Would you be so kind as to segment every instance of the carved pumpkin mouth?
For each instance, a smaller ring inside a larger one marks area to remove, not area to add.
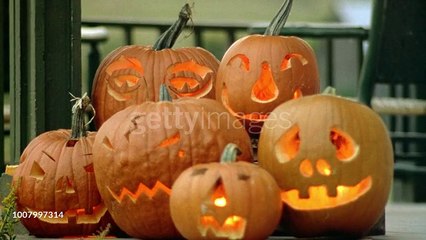
[[[225,83],[224,82],[223,86],[221,99],[224,106],[231,114],[239,119],[262,122],[265,121],[269,114],[259,113],[247,113],[237,112],[233,110],[229,103],[229,96],[227,88]]]
[[[204,237],[206,237],[209,231],[216,237],[232,239],[243,239],[246,227],[246,223],[247,223],[245,219],[241,217],[236,215],[230,216],[221,224],[212,216],[206,215],[208,216],[202,216],[200,220],[199,229],[200,234]]]
[[[167,79],[167,83],[170,90],[180,97],[193,97],[198,98],[202,97],[206,95],[212,90],[213,86],[212,76],[213,72],[210,68],[200,65],[191,59],[190,61],[175,64],[169,67],[167,71],[168,78]]]
[[[107,188],[113,198],[119,203],[120,203],[126,198],[130,199],[133,203],[136,203],[138,199],[142,196],[145,196],[151,199],[160,192],[166,193],[169,197],[171,192],[170,188],[165,185],[159,181],[158,180],[154,186],[154,187],[150,188],[145,185],[146,184],[140,183],[139,182],[138,188],[133,192],[128,189],[129,188],[124,187],[121,189],[120,194],[117,194],[108,187]]]
[[[36,217],[41,221],[46,222],[52,224],[67,224],[71,223],[82,224],[97,224],[107,211],[107,207],[102,203],[101,203],[93,207],[92,208],[90,213],[85,210],[87,209],[70,209],[63,213],[63,217],[61,216],[55,216],[53,217],[48,214],[44,214]],[[27,208],[27,211],[36,213],[44,211],[38,211]]]
[[[106,81],[108,81],[107,86],[107,90],[108,94],[116,100],[119,101],[126,101],[130,99],[131,97],[130,93],[134,92],[135,91],[140,87],[140,83],[141,77],[127,73],[128,74],[121,74],[120,71],[116,71],[111,77],[111,78]]]
[[[368,176],[362,180],[354,186],[347,186],[341,185],[337,186],[337,195],[333,197],[328,196],[327,189],[326,185],[316,186],[311,186],[308,190],[309,194],[309,198],[299,198],[299,190],[292,189],[294,190],[285,191],[281,193],[281,200],[294,209],[301,210],[318,210],[338,207],[339,206],[345,205],[356,200],[365,194],[371,189],[372,185],[372,177]]]

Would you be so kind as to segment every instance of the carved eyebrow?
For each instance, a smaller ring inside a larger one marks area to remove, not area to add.
[[[302,65],[306,65],[308,63],[307,59],[302,56],[301,54],[293,53],[288,53],[290,54],[286,54],[283,59],[280,66],[280,70],[283,71],[287,70],[287,69],[291,68],[291,59],[294,58],[298,59],[302,64]]]
[[[245,69],[243,70],[249,71],[250,69],[250,61],[248,57],[246,55],[242,54],[238,54],[234,56],[228,61],[227,65],[230,65],[231,62],[235,61],[236,58],[241,60],[240,68]]]

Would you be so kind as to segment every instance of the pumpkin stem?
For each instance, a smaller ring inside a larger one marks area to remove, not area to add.
[[[236,144],[232,143],[230,143],[226,145],[223,151],[221,156],[220,163],[232,163],[236,161],[237,155],[241,155],[241,151]]]
[[[331,95],[336,96],[336,90],[335,88],[331,86],[327,86],[323,92],[322,94],[325,95]]]
[[[71,139],[69,140],[77,140],[83,137],[87,136],[86,126],[93,120],[95,114],[95,110],[92,105],[90,99],[85,92],[81,98],[73,96],[70,92],[71,97],[74,97],[70,100],[75,102],[72,108],[72,112],[71,135]],[[93,116],[86,124],[85,121],[85,114],[90,112],[94,115]]]
[[[162,34],[160,36],[155,43],[153,47],[154,50],[160,50],[168,48],[172,48],[175,42],[191,17],[192,16],[192,12],[190,7],[188,3],[186,3],[182,8],[179,14],[179,17],[177,21],[171,26]]]
[[[273,36],[279,35],[281,30],[284,26],[290,13],[290,12],[292,5],[293,0],[285,0],[279,10],[270,23],[265,32],[264,35]]]
[[[159,101],[172,101],[172,98],[168,91],[167,86],[165,84],[161,84],[160,86]]]

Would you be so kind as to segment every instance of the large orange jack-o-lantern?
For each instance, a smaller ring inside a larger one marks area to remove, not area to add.
[[[20,158],[20,163],[13,176],[14,184],[17,188],[17,210],[26,213],[22,215],[21,221],[31,234],[42,237],[83,236],[92,234],[109,223],[113,223],[105,205],[102,200],[96,186],[92,158],[92,147],[95,137],[95,132],[85,132],[84,113],[91,103],[87,97],[83,97],[74,107],[72,127],[71,131],[64,129],[46,132],[33,139],[25,149]]]
[[[173,44],[191,16],[191,9],[186,3],[179,16],[179,20],[157,40],[154,46],[141,46],[135,45],[119,47],[104,58],[97,70],[93,83],[92,96],[93,104],[97,112],[95,119],[95,125],[99,128],[103,122],[115,113],[131,105],[149,101],[158,101],[160,84],[166,84],[173,98],[189,97],[200,98],[215,98],[214,85],[219,62],[211,53],[201,47],[192,47],[172,49]]]
[[[289,101],[276,108],[265,122],[260,136],[258,152],[259,164],[266,169],[274,176],[282,190],[281,197],[288,209],[284,218],[284,224],[290,231],[299,236],[315,236],[335,233],[359,236],[365,234],[376,223],[383,212],[389,194],[393,173],[393,150],[386,128],[380,117],[373,111],[362,104],[338,97],[329,95],[313,95]]]
[[[222,102],[230,112],[247,124],[260,125],[273,109],[283,102],[304,95],[318,93],[320,87],[318,69],[314,52],[307,42],[297,37],[277,36],[286,20],[282,20],[279,25],[276,21],[287,17],[291,6],[291,1],[286,1],[274,19],[264,35],[250,35],[237,40],[226,52],[219,66],[216,85],[216,99]],[[252,133],[257,133],[258,129],[254,128],[248,130]]]
[[[99,190],[112,216],[119,227],[131,236],[142,238],[157,238],[162,239],[179,237],[171,218],[169,210],[169,203],[170,187],[182,171],[194,164],[218,161],[221,152],[227,143],[231,142],[240,145],[243,153],[238,160],[252,161],[252,153],[250,139],[239,121],[229,114],[220,103],[211,99],[202,99],[185,98],[172,101],[147,102],[129,107],[117,113],[105,122],[98,131],[94,145],[94,167]],[[160,100],[168,99],[166,86],[162,85],[162,92]]]
[[[220,163],[198,164],[184,171],[173,184],[170,205],[172,218],[177,228],[186,239],[265,239],[273,232],[279,221],[281,214],[282,205],[280,197],[280,190],[273,177],[265,170],[251,163],[241,162],[235,162],[237,148],[236,144],[230,144],[225,147]]]

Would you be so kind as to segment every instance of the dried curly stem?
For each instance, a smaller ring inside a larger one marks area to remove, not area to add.
[[[86,126],[93,120],[95,114],[95,110],[91,103],[90,99],[85,92],[81,98],[77,97],[76,97],[70,93],[72,97],[71,101],[75,101],[75,102],[72,108],[72,112],[71,135],[71,140],[77,140],[83,137],[87,136]],[[85,122],[85,114],[87,114],[88,113],[92,113],[93,115],[91,119],[86,123]]]

